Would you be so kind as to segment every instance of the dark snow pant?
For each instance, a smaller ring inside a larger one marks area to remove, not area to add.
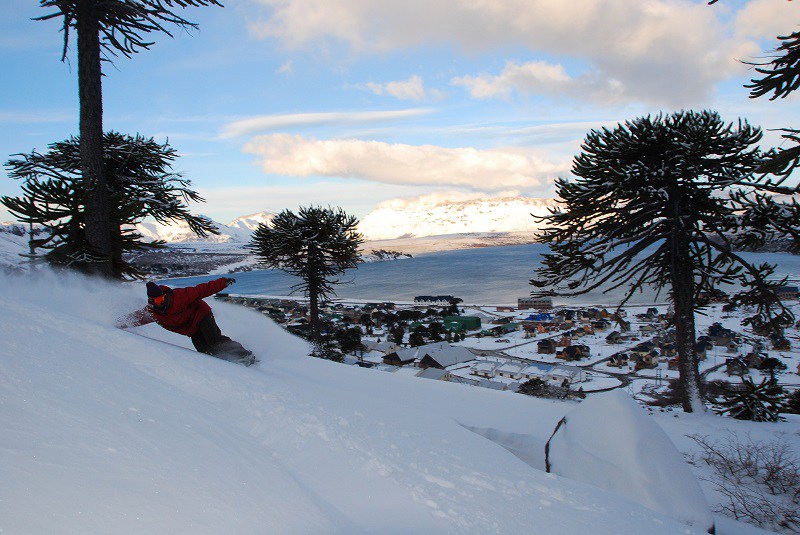
[[[254,358],[251,352],[238,343],[226,336],[222,335],[221,331],[216,323],[213,313],[209,312],[201,321],[196,332],[191,338],[193,344],[197,351],[211,355],[224,360],[250,365],[254,362]]]

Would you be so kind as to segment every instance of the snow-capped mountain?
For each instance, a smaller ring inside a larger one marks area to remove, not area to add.
[[[415,200],[395,200],[384,202],[362,219],[359,228],[367,240],[387,240],[399,238],[421,237],[454,234],[475,233],[484,234],[518,232],[534,232],[541,227],[531,215],[547,215],[549,208],[556,206],[555,199],[547,199],[516,197],[467,198],[463,200],[442,200],[434,196],[426,196]]]
[[[28,233],[28,227],[18,223],[8,222],[0,223],[0,270],[15,271],[23,261],[21,255],[29,252],[28,247],[29,238]]]
[[[240,217],[234,220],[227,225],[227,230],[229,229],[237,233],[237,239],[240,241],[249,241],[252,234],[261,223],[268,223],[275,217],[276,213],[262,211],[262,212]]]
[[[359,230],[368,241],[389,240],[400,238],[416,238],[457,234],[533,233],[541,227],[531,215],[547,215],[549,209],[558,205],[554,199],[532,198],[515,196],[493,197],[465,196],[454,200],[452,196],[444,197],[435,194],[413,199],[397,199],[384,202],[360,220]],[[138,224],[137,229],[147,238],[164,240],[169,243],[190,242],[233,243],[245,243],[249,241],[252,233],[259,224],[269,222],[276,215],[271,212],[260,212],[238,218],[226,225],[215,222],[220,230],[220,235],[200,239],[183,223],[165,225],[153,222]]]
[[[186,223],[182,221],[168,224],[164,224],[152,221],[140,223],[135,228],[146,238],[157,240],[163,240],[168,243],[195,242],[226,243],[245,243],[249,241],[252,233],[259,224],[268,222],[276,215],[271,212],[260,212],[237,218],[227,225],[213,221],[220,231],[220,235],[210,235],[206,238],[199,238],[195,233],[191,231]]]

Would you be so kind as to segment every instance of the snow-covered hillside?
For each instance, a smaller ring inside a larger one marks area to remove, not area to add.
[[[359,229],[368,240],[386,240],[398,238],[420,237],[468,233],[489,233],[534,232],[541,227],[531,215],[548,215],[548,209],[556,205],[556,200],[514,197],[470,198],[461,201],[442,200],[435,196],[427,196],[413,200],[393,200],[381,204],[361,220]]]
[[[700,532],[610,491],[544,472],[543,447],[557,422],[576,405],[343,365],[307,357],[308,347],[257,312],[215,301],[214,312],[223,331],[253,349],[263,362],[248,369],[189,351],[189,340],[149,324],[129,332],[114,328],[114,318],[145,304],[141,283],[122,286],[70,277],[41,274],[36,278],[3,276],[0,297],[0,429],[0,533],[544,533],[681,533]],[[714,416],[684,416],[657,419],[673,441],[692,431],[718,432],[730,425],[746,425]],[[615,415],[609,414],[604,432],[615,433]]]

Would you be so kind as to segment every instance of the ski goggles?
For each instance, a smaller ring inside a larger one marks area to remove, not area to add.
[[[162,294],[162,295],[155,297],[149,299],[149,302],[156,306],[162,306],[164,303],[166,299],[166,294]]]

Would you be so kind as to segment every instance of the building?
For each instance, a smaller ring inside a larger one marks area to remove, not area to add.
[[[600,320],[595,320],[591,322],[591,327],[596,331],[605,331],[611,327],[611,323],[604,319],[598,319]]]
[[[450,381],[451,377],[451,373],[443,369],[433,368],[426,368],[415,375],[418,377],[435,380],[446,381]]]
[[[527,297],[518,299],[518,309],[521,310],[531,309],[544,310],[548,310],[553,308],[553,302],[551,297]]]
[[[452,296],[446,295],[433,296],[427,295],[417,296],[413,299],[415,304],[442,305],[448,305],[456,299]]]
[[[503,364],[502,362],[485,360],[477,362],[472,368],[470,372],[473,375],[486,378],[491,378],[495,377],[497,369]]]
[[[494,381],[490,379],[484,379],[477,384],[477,386],[484,388],[501,391],[505,391],[508,386],[506,383],[499,381]]]
[[[481,318],[476,316],[447,316],[443,318],[443,323],[448,330],[465,331],[481,329]]]
[[[566,347],[561,351],[556,354],[556,357],[569,361],[577,361],[590,356],[590,348],[585,345],[572,345]]]
[[[393,366],[401,367],[407,365],[412,364],[417,360],[419,353],[419,347],[413,348],[404,348],[396,350],[386,354],[383,359],[383,363]]]
[[[627,367],[629,362],[628,355],[625,353],[619,353],[611,356],[608,362],[608,366],[612,367],[616,367],[620,368]]]
[[[451,345],[445,343],[437,343],[418,347],[419,363],[419,367],[424,368],[432,367],[442,369],[455,365],[475,360],[475,356],[467,347]]]
[[[743,359],[739,358],[730,358],[726,360],[726,373],[730,376],[737,376],[741,377],[749,373],[749,368],[747,364]]]
[[[549,374],[548,379],[553,382],[560,384],[563,384],[565,380],[570,385],[575,383],[582,382],[586,380],[585,370],[579,367],[571,366],[558,365],[553,368]]]
[[[365,341],[362,343],[364,346],[366,351],[373,351],[380,352],[385,355],[395,352],[403,347],[393,342],[387,341],[378,342],[374,341]]]
[[[619,344],[622,342],[622,338],[621,334],[617,331],[612,331],[610,334],[605,337],[605,341],[609,344]]]
[[[510,323],[502,324],[492,328],[491,331],[494,336],[500,336],[514,332],[520,329],[520,325],[518,323],[514,323]]]
[[[535,313],[537,314],[532,314],[523,320],[529,322],[552,322],[553,318],[552,314],[546,313]]]
[[[798,295],[800,295],[800,287],[793,285],[783,285],[776,288],[776,292],[779,298],[784,299],[798,299]]]
[[[538,378],[546,381],[550,373],[555,367],[551,365],[542,364],[538,363],[532,363],[522,370],[522,377],[527,380]]]
[[[655,349],[650,352],[645,354],[640,353],[632,355],[635,362],[635,370],[638,371],[642,369],[652,369],[658,367],[659,358],[659,354]]]
[[[537,344],[537,352],[540,354],[552,354],[556,352],[556,342],[552,339],[548,338],[540,341]]]
[[[526,364],[515,362],[506,362],[496,369],[496,375],[512,379],[521,379],[523,376],[523,370],[529,366]]]

